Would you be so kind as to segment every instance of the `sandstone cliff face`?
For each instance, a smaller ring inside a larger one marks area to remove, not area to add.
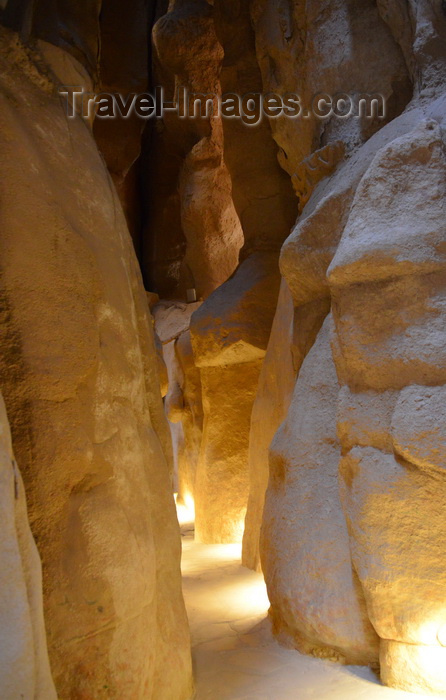
[[[50,671],[43,614],[41,563],[28,521],[25,494],[21,477],[12,449],[10,430],[3,399],[0,394],[0,487],[2,522],[0,545],[1,574],[0,579],[0,615],[2,635],[0,643],[0,684],[2,697],[56,700],[57,697]]]
[[[15,452],[23,473],[31,526],[43,563],[43,599],[52,672],[60,698],[141,698],[186,700],[192,692],[188,634],[179,581],[179,536],[172,496],[196,505],[196,539],[208,543],[243,541],[243,564],[265,572],[273,629],[281,643],[322,658],[380,666],[384,683],[417,692],[446,692],[446,640],[444,552],[445,382],[446,9],[440,0],[204,0],[138,1],[129,9],[115,0],[94,1],[82,12],[70,2],[12,1],[2,4],[0,19],[34,47],[25,49],[14,34],[1,30],[0,137],[4,166],[0,180],[0,290],[2,325],[0,368]],[[196,93],[296,92],[308,109],[315,93],[382,94],[388,103],[385,118],[265,118],[253,128],[236,119],[165,117],[143,129],[140,122],[67,121],[54,87],[61,82],[126,92],[146,90],[151,74],[171,101],[180,86]],[[38,564],[28,531],[19,476],[16,499],[7,429],[3,461],[9,529],[3,542],[14,549],[17,619],[14,606],[2,611],[6,625],[15,625],[20,659],[15,677],[0,646],[4,688],[40,699],[55,696],[45,653]],[[146,286],[161,296],[153,314],[162,345],[156,349],[147,300],[121,206],[129,221]],[[187,290],[196,290],[198,304],[185,304]],[[9,596],[11,580],[3,579],[2,587]]]
[[[131,242],[117,195],[89,130],[79,118],[69,122],[42,60],[22,48],[14,34],[2,32],[1,67],[1,146],[4,165],[0,186],[2,199],[0,257],[1,265],[2,337],[0,360],[4,395],[11,422],[15,452],[22,469],[28,499],[30,520],[42,558],[45,617],[53,676],[60,698],[188,698],[193,693],[187,624],[181,593],[179,567],[180,543],[171,490],[170,467],[170,442],[161,402],[154,341],[148,307]]]
[[[370,621],[378,637],[383,682],[417,692],[444,692],[443,606],[445,583],[439,558],[444,558],[442,526],[438,518],[444,507],[442,459],[444,437],[441,398],[444,386],[444,208],[445,194],[444,99],[445,21],[440,5],[421,1],[407,4],[379,2],[375,21],[386,20],[392,35],[380,28],[382,42],[389,47],[393,37],[402,51],[389,67],[401,76],[406,72],[413,84],[413,100],[406,110],[372,135],[366,132],[358,139],[348,121],[337,135],[346,143],[346,159],[329,179],[312,181],[313,192],[294,231],[281,250],[281,269],[292,292],[295,308],[294,353],[300,370],[289,412],[273,441],[270,452],[270,476],[262,532],[262,562],[272,606],[271,615],[277,632],[310,653],[329,654],[329,648],[353,659],[362,633],[363,661],[373,661],[377,647]],[[358,611],[356,633],[340,634],[339,619],[330,621],[331,612],[343,608],[351,625]],[[334,550],[329,540],[338,523],[344,534],[336,536],[336,563],[309,584],[318,567],[324,567]],[[330,585],[333,576],[342,576],[342,561],[352,586],[343,605],[338,594],[349,586]],[[331,306],[333,317],[331,328],[332,352],[322,359],[323,342],[328,353],[328,322],[317,330]],[[324,35],[320,22],[308,29],[319,42]],[[312,505],[312,531],[305,534],[308,503]],[[334,479],[339,470],[339,494],[335,481],[330,498],[328,470]],[[324,579],[323,595],[314,610],[320,576]],[[311,379],[308,371],[319,354],[318,373]],[[389,79],[388,67],[382,64],[382,85]],[[356,52],[363,79],[369,72]],[[333,457],[322,457],[322,438]],[[332,356],[337,372],[326,378]],[[373,82],[379,75],[379,62],[373,62]],[[404,107],[404,89],[395,102]],[[273,55],[285,64],[284,51]],[[278,127],[275,139],[286,138]],[[350,36],[355,47],[355,22]],[[314,420],[306,405],[314,405]],[[311,434],[321,420],[325,424]]]
[[[335,340],[334,355],[343,387],[338,418],[342,432],[343,454],[340,465],[341,493],[350,533],[353,562],[365,593],[370,618],[382,640],[380,652],[382,676],[387,683],[419,692],[444,692],[443,602],[445,581],[441,564],[445,554],[441,535],[445,493],[442,455],[444,440],[442,399],[445,377],[444,340],[444,203],[446,191],[446,149],[439,122],[428,117],[433,105],[429,104],[412,129],[379,150],[359,185],[343,236],[329,271],[334,296]],[[385,191],[382,187],[382,171],[388,173]],[[357,221],[358,203],[361,207],[361,224]]]

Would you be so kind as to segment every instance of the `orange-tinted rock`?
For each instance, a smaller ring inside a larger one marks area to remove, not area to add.
[[[223,155],[223,135],[221,118],[214,117],[180,118],[175,114],[166,112],[162,120],[157,125],[146,151],[145,168],[156,169],[154,174],[147,174],[151,200],[143,240],[143,268],[147,277],[162,295],[185,299],[187,289],[196,289],[197,298],[205,298],[229,277],[237,266],[239,250],[243,242],[243,236],[231,194],[231,182]],[[171,4],[169,12],[157,21],[153,34],[155,75],[158,84],[164,88],[165,100],[176,100],[178,87],[186,88],[189,93],[219,95],[221,91],[219,79],[223,53],[215,31],[212,7],[204,0],[177,1]]]
[[[250,420],[261,367],[275,310],[280,280],[276,255],[269,253],[254,253],[242,263],[233,277],[215,291],[193,315],[191,321],[191,337],[196,367],[200,367],[203,398],[204,419],[201,452],[196,475],[195,492],[196,536],[203,542],[230,542],[241,541],[249,491],[249,475],[248,460]]]
[[[191,668],[187,623],[181,594],[179,569],[180,541],[170,484],[170,442],[162,406],[151,320],[132,245],[117,196],[90,132],[78,118],[68,123],[54,85],[9,33],[2,32],[1,67],[1,125],[3,166],[0,184],[2,202],[0,255],[3,339],[0,356],[4,395],[10,417],[15,453],[22,470],[28,500],[30,521],[42,557],[44,605],[52,670],[59,697],[96,697],[107,687],[109,697],[162,698],[189,698],[192,693]]]

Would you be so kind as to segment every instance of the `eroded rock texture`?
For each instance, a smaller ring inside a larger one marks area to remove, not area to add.
[[[164,403],[166,415],[169,421],[173,445],[175,474],[174,475],[174,486],[177,493],[177,502],[187,505],[192,511],[194,505],[195,483],[196,472],[199,459],[202,438],[203,418],[202,392],[200,371],[195,365],[191,342],[190,321],[192,313],[200,307],[200,302],[188,304],[180,302],[161,302],[154,307],[153,312],[156,331],[162,344],[162,350],[168,373],[168,389]]]
[[[3,399],[0,393],[0,488],[2,523],[0,546],[1,573],[0,578],[0,613],[2,636],[0,642],[0,683],[1,693],[4,698],[57,699],[49,665],[43,611],[41,563],[28,521],[26,502],[22,479],[12,449],[10,430]]]
[[[191,318],[191,338],[196,366],[200,368],[203,397],[204,421],[202,443],[195,484],[196,535],[202,542],[241,542],[249,491],[248,451],[250,418],[261,367],[274,314],[280,280],[277,271],[277,258],[275,254],[257,252],[245,259],[233,277],[212,294]]]
[[[222,120],[206,114],[205,107],[197,104],[197,119],[186,119],[166,112],[147,144],[147,180],[150,200],[144,236],[143,269],[152,286],[163,295],[185,299],[187,289],[195,289],[198,298],[206,297],[229,277],[236,267],[243,236],[231,193],[231,181],[224,159]],[[162,16],[155,25],[153,32],[155,80],[164,88],[165,100],[177,100],[179,88],[183,88],[191,94],[221,94],[219,75],[224,52],[216,35],[212,6],[204,0],[177,0],[170,4],[168,13]]]
[[[22,48],[14,34],[2,32],[1,65],[1,145],[3,166],[0,184],[2,205],[0,246],[2,317],[1,370],[4,396],[10,417],[16,457],[21,466],[28,499],[30,521],[42,557],[44,602],[50,659],[58,695],[62,698],[189,698],[193,692],[187,623],[181,594],[179,566],[180,545],[170,481],[170,441],[162,407],[153,334],[147,301],[120,203],[88,127],[79,119],[68,121],[50,74],[39,57]]]
[[[130,9],[115,0],[93,1],[82,12],[69,1],[3,1],[0,19],[32,45],[25,50],[13,33],[2,32],[0,125],[4,167],[0,180],[1,213],[0,263],[2,330],[0,365],[16,455],[23,471],[30,521],[42,557],[45,616],[53,675],[60,698],[141,698],[186,700],[192,693],[187,628],[179,585],[179,540],[172,499],[173,480],[181,502],[195,501],[197,539],[207,543],[243,541],[243,564],[264,571],[274,632],[282,643],[327,659],[380,666],[384,683],[413,691],[446,693],[445,477],[445,382],[446,9],[442,0],[182,0],[134,3]],[[387,106],[384,118],[301,115],[300,119],[271,118],[249,127],[239,119],[182,119],[171,113],[143,129],[141,123],[68,122],[54,87],[61,82],[128,92],[147,89],[151,74],[172,101],[181,87],[200,94],[297,92],[306,111],[317,107],[313,96],[382,94]],[[146,296],[118,197],[130,223],[147,288],[158,295],[155,313],[160,342],[156,351]],[[53,693],[47,665],[37,661],[22,680],[37,698],[41,681]],[[27,613],[28,657],[44,627]],[[177,473],[170,467],[173,436]]]
[[[340,651],[345,658],[373,662],[379,648],[382,681],[412,691],[445,693],[443,624],[445,588],[443,530],[444,496],[444,418],[441,406],[444,384],[445,189],[446,185],[444,127],[445,114],[444,73],[446,23],[441,4],[414,0],[408,3],[361,3],[336,5],[336,21],[350,13],[348,60],[323,70],[323,81],[343,67],[343,84],[393,85],[395,113],[388,113],[388,122],[358,133],[348,119],[341,127],[330,122],[325,126],[346,144],[346,158],[328,179],[310,181],[313,190],[294,231],[282,248],[281,269],[291,290],[295,308],[293,348],[298,377],[288,415],[275,436],[270,451],[270,480],[267,492],[261,542],[261,556],[272,607],[271,614],[276,631],[298,647],[321,656]],[[328,7],[312,25],[305,24],[312,11],[309,7],[298,19],[314,39],[306,46],[324,62],[325,49],[336,34]],[[395,58],[390,62],[362,60],[359,42],[360,7],[374,23],[373,44]],[[407,100],[407,81],[410,77],[413,99],[399,116]],[[270,49],[276,61],[287,53]],[[334,560],[325,573],[323,569],[336,549]],[[322,323],[331,307],[333,320]],[[285,137],[277,125],[275,139]],[[354,69],[349,68],[350,57],[356,57]],[[338,526],[336,544],[330,539]]]
[[[245,566],[256,570],[260,570],[260,560],[259,543],[264,501],[269,475],[268,450],[275,432],[285,417],[290,403],[295,381],[295,371],[293,359],[293,343],[294,315],[293,302],[287,283],[282,279],[277,308],[266,353],[260,374],[257,392],[251,415],[249,443],[249,493],[243,539],[242,561]]]
[[[445,577],[441,562],[445,553],[441,535],[445,498],[443,473],[444,417],[440,403],[445,381],[444,252],[444,203],[446,191],[446,162],[444,141],[438,121],[424,118],[409,132],[380,149],[359,185],[341,242],[330,269],[336,329],[334,354],[343,386],[338,419],[342,432],[343,454],[340,465],[342,498],[351,536],[352,558],[366,597],[370,618],[381,639],[381,666],[383,679],[390,684],[421,692],[428,690],[445,691],[443,635]],[[383,170],[388,174],[385,191],[381,189]],[[361,225],[357,219],[359,202],[361,207]]]

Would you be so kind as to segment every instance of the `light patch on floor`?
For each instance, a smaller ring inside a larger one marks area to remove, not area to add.
[[[193,523],[182,523],[183,556],[182,561],[184,594],[190,622],[197,693],[196,700],[414,700],[427,700],[427,696],[416,695],[383,687],[370,668],[343,666],[311,658],[279,646],[272,637],[267,618],[268,601],[262,575],[240,566],[240,545],[205,545],[193,542]]]

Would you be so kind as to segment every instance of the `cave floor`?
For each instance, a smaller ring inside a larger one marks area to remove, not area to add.
[[[182,524],[182,553],[183,589],[190,623],[196,684],[196,700],[352,700],[407,700],[427,697],[382,687],[373,672],[369,668],[339,665],[305,656],[279,646],[272,637],[267,617],[268,601],[262,576],[245,568],[240,565],[240,545],[203,545],[193,541],[193,523]]]

